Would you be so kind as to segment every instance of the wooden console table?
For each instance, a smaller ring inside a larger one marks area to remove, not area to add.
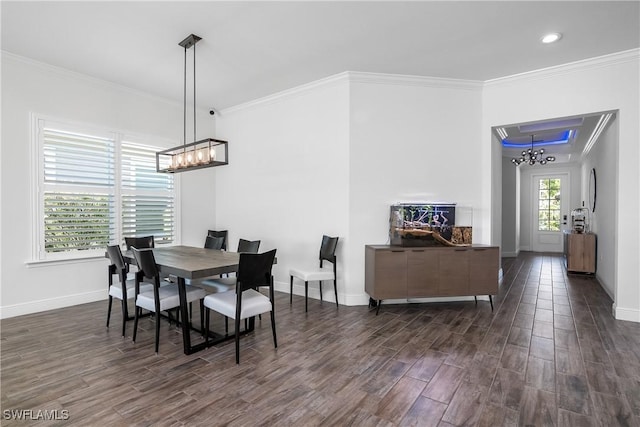
[[[499,246],[476,245],[461,247],[405,247],[385,245],[366,245],[365,250],[365,289],[370,298],[377,301],[377,314],[383,299],[401,299],[435,297],[488,295],[493,309],[492,295],[498,292]]]
[[[564,255],[566,268],[568,272],[576,272],[592,274],[596,272],[597,249],[596,248],[596,235],[592,233],[575,233],[568,231],[564,231]]]

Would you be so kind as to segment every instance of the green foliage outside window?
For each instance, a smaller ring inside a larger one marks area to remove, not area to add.
[[[544,178],[539,180],[538,209],[538,231],[560,231],[561,217],[561,207],[560,203],[561,187],[561,179]]]

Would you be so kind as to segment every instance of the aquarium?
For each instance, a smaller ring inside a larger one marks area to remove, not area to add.
[[[391,245],[404,246],[413,246],[464,245],[471,244],[472,238],[472,210],[468,208],[459,208],[461,217],[460,225],[456,225],[456,203],[401,203],[390,206],[390,227],[389,232]]]

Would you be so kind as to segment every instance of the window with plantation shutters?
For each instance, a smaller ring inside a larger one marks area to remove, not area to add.
[[[155,152],[161,149],[142,143],[139,138],[134,142],[117,132],[82,130],[72,125],[36,118],[34,122],[37,134],[35,147],[38,183],[34,193],[38,195],[34,200],[37,207],[37,233],[34,251],[35,260],[70,259],[104,255],[106,245],[124,242],[124,237],[153,235],[156,245],[174,243],[176,231],[176,194],[173,175],[156,173]]]
[[[114,195],[115,145],[114,139],[69,132],[51,127],[43,127],[41,131],[42,139],[42,157],[43,173],[42,200],[44,228],[44,240],[40,250],[43,254],[76,251],[89,251],[106,247],[109,243],[115,227]]]
[[[155,153],[157,149],[139,144],[123,141],[121,145],[121,183],[122,237],[154,235],[155,244],[171,243],[174,238],[174,220],[175,214],[173,176],[156,172],[156,160]]]

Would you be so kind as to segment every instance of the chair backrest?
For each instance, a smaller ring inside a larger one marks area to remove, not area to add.
[[[217,237],[224,237],[223,244],[221,248],[221,249],[226,250],[227,250],[227,243],[228,231],[226,230],[216,231],[218,230],[208,230],[208,236]]]
[[[320,265],[322,268],[322,261],[326,260],[333,263],[335,267],[336,259],[335,253],[339,237],[331,237],[324,235],[322,241],[319,257],[320,261]]]
[[[126,264],[123,257],[122,252],[119,245],[111,245],[107,247],[107,251],[109,258],[111,262],[116,268],[117,272],[121,272],[122,270],[126,270]]]
[[[248,289],[252,289],[262,286],[268,286],[272,288],[271,273],[274,260],[275,259],[276,249],[260,254],[244,253],[240,253],[237,275],[237,280],[236,293],[241,293]]]
[[[125,242],[127,250],[128,250],[134,247],[138,249],[149,248],[155,248],[154,240],[154,236],[152,234],[151,236],[137,237],[125,237]]]
[[[207,235],[205,241],[204,248],[211,249],[215,249],[219,250],[223,248],[223,245],[225,241],[225,237],[215,237]]]
[[[145,277],[150,278],[155,278],[155,282],[159,283],[159,273],[153,252],[153,251],[148,248],[139,249],[135,247],[131,248],[138,267]]]
[[[237,253],[258,253],[259,248],[260,244],[260,240],[254,241],[249,241],[244,239],[240,239],[238,245]]]

